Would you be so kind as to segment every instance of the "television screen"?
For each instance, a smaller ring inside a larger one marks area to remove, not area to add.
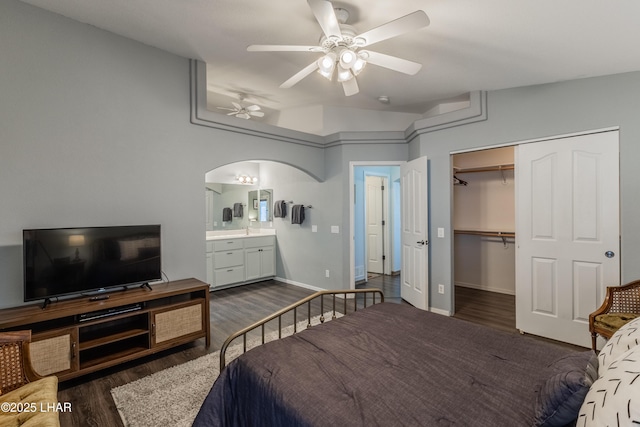
[[[142,225],[138,226],[122,226],[23,230],[24,278],[24,300],[29,301],[45,299],[64,295],[77,294],[108,288],[139,284],[161,279],[161,243],[160,225]]]

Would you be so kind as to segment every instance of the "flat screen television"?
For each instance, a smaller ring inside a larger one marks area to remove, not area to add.
[[[24,301],[45,300],[60,296],[86,293],[105,290],[109,288],[144,284],[161,279],[161,225],[137,225],[129,226],[35,229],[23,230],[24,292]]]

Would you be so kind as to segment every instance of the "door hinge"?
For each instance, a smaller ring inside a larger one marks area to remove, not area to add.
[[[382,255],[382,260],[386,260],[386,256],[384,255]]]
[[[381,189],[383,192],[385,188],[384,189],[384,185],[383,186],[382,184]]]
[[[385,220],[382,220],[381,223],[382,226],[386,225],[385,224]]]

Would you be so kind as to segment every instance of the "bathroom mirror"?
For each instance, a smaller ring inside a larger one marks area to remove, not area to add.
[[[273,189],[260,189],[258,190],[253,190],[248,192],[247,212],[249,221],[267,222],[272,220]]]

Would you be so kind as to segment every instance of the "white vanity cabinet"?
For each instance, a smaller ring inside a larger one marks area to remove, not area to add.
[[[212,288],[219,288],[248,283],[269,278],[275,276],[275,235],[251,236],[234,237],[222,239],[207,240],[207,280]]]

